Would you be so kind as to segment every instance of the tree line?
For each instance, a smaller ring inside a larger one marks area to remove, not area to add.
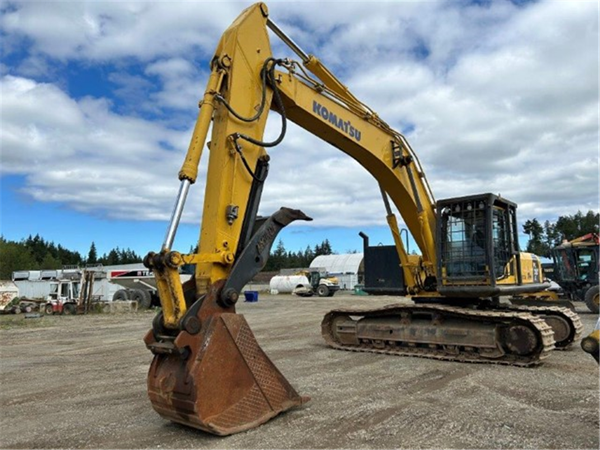
[[[92,242],[88,254],[84,257],[78,252],[67,249],[61,245],[44,239],[38,235],[31,236],[18,242],[7,240],[0,236],[0,279],[10,279],[13,271],[22,270],[46,270],[59,269],[68,265],[79,265],[94,264],[111,265],[140,263],[143,259],[132,250],[115,248],[99,257],[94,241]],[[559,216],[555,223],[547,220],[542,224],[535,218],[527,220],[523,225],[523,232],[529,236],[527,251],[542,256],[549,257],[551,248],[561,244],[563,240],[571,240],[589,233],[599,233],[600,214],[591,210],[584,214],[580,211],[573,215]],[[284,268],[295,268],[308,267],[314,258],[320,255],[335,254],[328,238],[313,247],[309,246],[296,252],[287,250],[281,238],[271,253],[264,270],[268,271],[278,271]]]
[[[328,238],[313,247],[307,246],[304,251],[300,250],[296,252],[286,250],[283,240],[279,239],[274,249],[271,249],[270,255],[264,268],[263,271],[267,272],[278,271],[282,269],[293,268],[308,268],[313,259],[318,256],[334,254],[334,252]],[[189,254],[198,252],[198,246],[190,246]],[[185,270],[192,270],[190,266]]]
[[[286,250],[283,242],[280,238],[275,248],[271,253],[266,265],[263,271],[278,271],[285,268],[308,268],[315,257],[322,255],[329,255],[334,253],[330,243],[327,239],[316,245],[312,248],[308,245],[304,251],[299,251],[295,252]]]
[[[132,250],[115,248],[99,257],[94,241],[91,244],[88,254],[84,256],[78,252],[67,249],[61,245],[44,239],[38,235],[18,241],[10,241],[0,236],[0,280],[10,280],[14,271],[23,270],[50,270],[61,269],[65,266],[80,266],[100,264],[105,265],[112,265],[140,263],[143,259]],[[279,240],[266,265],[264,271],[277,271],[283,268],[308,267],[315,256],[332,254],[333,250],[329,241],[327,239],[313,247],[307,246],[305,250],[295,252],[286,250],[283,242]],[[191,247],[190,252],[195,251]]]
[[[0,279],[11,279],[12,272],[20,270],[49,270],[60,269],[66,266],[83,266],[89,264],[116,265],[141,262],[142,258],[129,248],[123,249],[116,248],[98,257],[94,241],[86,258],[78,252],[67,249],[62,246],[51,241],[47,241],[38,234],[19,241],[10,241],[0,236]]]
[[[550,250],[559,245],[565,240],[569,241],[585,235],[589,233],[599,233],[600,214],[591,210],[584,214],[580,211],[573,215],[560,216],[556,222],[551,222],[547,220],[542,224],[535,218],[526,221],[523,226],[523,232],[528,235],[529,239],[527,246],[527,251],[545,257],[550,257]]]

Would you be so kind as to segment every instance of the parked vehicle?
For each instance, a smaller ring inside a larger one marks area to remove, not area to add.
[[[108,278],[110,282],[117,285],[122,288],[113,293],[112,301],[136,301],[138,305],[138,309],[147,309],[153,306],[159,306],[160,302],[158,297],[155,279],[150,270],[113,270],[108,273]],[[190,279],[192,275],[180,273],[182,283]]]
[[[561,287],[564,294],[572,300],[583,301],[592,312],[598,313],[600,300],[599,291],[599,236],[594,233],[590,233],[571,241],[566,242],[551,250],[554,264],[554,279]]]
[[[95,271],[91,270],[83,270],[79,278],[69,278],[61,279],[51,282],[50,289],[51,289],[47,302],[44,307],[44,312],[49,315],[54,314],[62,314],[66,315],[85,314],[91,311],[93,296],[93,287],[95,275]]]
[[[311,269],[299,269],[290,274],[286,274],[282,273],[271,278],[269,285],[271,291],[279,293],[290,293],[304,297],[310,297],[314,295],[321,297],[332,297],[340,288],[339,283],[337,278],[328,275],[325,269],[309,268]]]

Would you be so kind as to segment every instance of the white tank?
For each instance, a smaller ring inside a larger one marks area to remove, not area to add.
[[[271,278],[270,283],[270,291],[276,291],[279,293],[291,293],[296,287],[300,285],[309,287],[310,285],[306,276],[298,275],[278,275]]]

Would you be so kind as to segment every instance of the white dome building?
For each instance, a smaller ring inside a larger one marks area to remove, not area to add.
[[[337,277],[339,282],[340,288],[346,290],[352,290],[356,284],[363,283],[364,266],[363,261],[363,253],[353,253],[351,254],[343,254],[321,255],[316,257],[310,264],[310,268],[322,268],[326,270],[328,274]]]

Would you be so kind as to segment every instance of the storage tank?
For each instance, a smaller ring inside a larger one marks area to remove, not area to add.
[[[291,293],[296,287],[300,286],[311,287],[307,277],[302,275],[277,275],[272,277],[270,281],[270,288],[271,292],[276,291],[279,293]]]

